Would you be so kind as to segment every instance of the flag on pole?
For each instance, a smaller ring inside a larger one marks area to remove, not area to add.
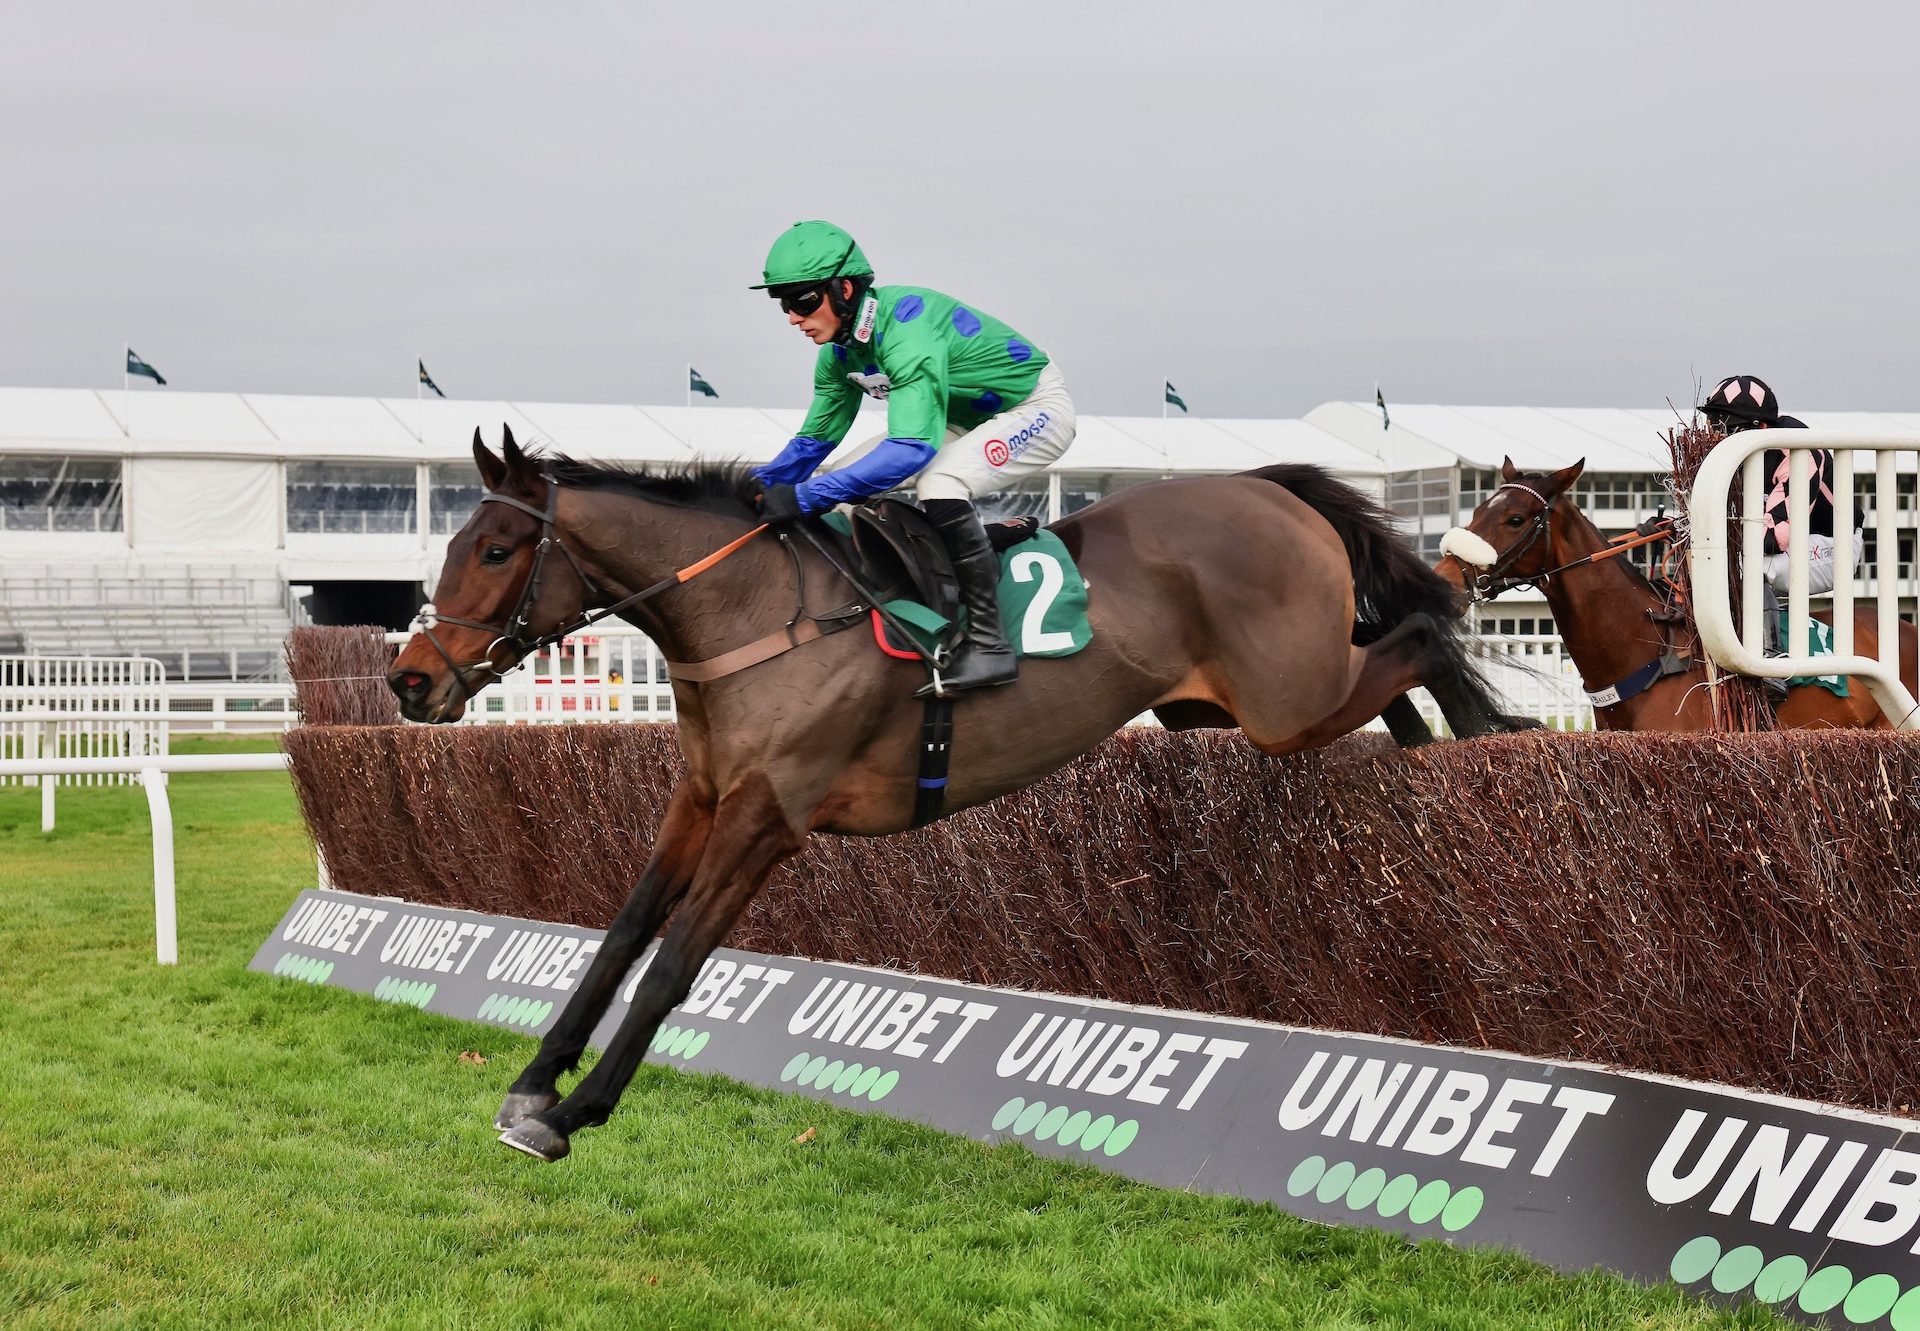
[[[136,375],[149,378],[158,385],[164,386],[167,382],[158,371],[128,347],[126,351],[126,360],[125,373],[130,376]]]
[[[439,389],[424,366],[423,360],[417,360],[419,383],[443,399],[447,396]]]
[[[717,392],[710,383],[693,368],[689,365],[689,393],[698,392],[709,398],[718,398]]]
[[[1390,428],[1390,418],[1383,394],[1378,384],[1376,384],[1376,401],[1382,415],[1383,431]]]
[[[1187,406],[1169,380],[1164,382],[1164,399],[1165,403],[1176,406],[1185,414],[1188,410]]]

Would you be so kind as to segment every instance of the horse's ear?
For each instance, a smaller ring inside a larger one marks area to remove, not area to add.
[[[1581,458],[1568,467],[1555,472],[1552,476],[1553,488],[1563,493],[1571,488],[1584,469],[1585,459]]]
[[[473,439],[473,453],[486,489],[498,490],[507,477],[508,471],[506,464],[492,454],[484,444],[479,428],[476,427]]]
[[[1519,469],[1514,465],[1509,457],[1503,456],[1501,471],[1503,482],[1513,482],[1520,474]]]
[[[525,484],[534,474],[534,469],[512,434],[511,427],[503,423],[503,457],[507,471],[510,477]]]

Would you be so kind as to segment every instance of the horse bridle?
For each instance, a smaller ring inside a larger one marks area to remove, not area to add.
[[[480,501],[504,504],[528,514],[541,522],[541,534],[532,566],[511,612],[502,623],[492,624],[439,613],[431,603],[424,604],[414,626],[444,660],[467,700],[475,697],[477,690],[468,686],[464,672],[479,666],[498,679],[528,656],[613,612],[614,607],[596,614],[585,614],[559,630],[530,640],[524,636],[529,628],[529,613],[539,593],[547,561],[552,551],[558,549],[586,590],[588,602],[602,598],[603,593],[560,538],[555,527],[559,487],[549,484],[546,509],[542,510],[513,497],[489,491]],[[470,628],[494,635],[480,658],[465,667],[460,666],[433,630],[441,624]],[[495,650],[504,644],[514,656],[504,668],[494,663]],[[621,607],[665,587],[659,586],[619,603]]]
[[[1524,536],[1499,556],[1497,561],[1473,579],[1472,589],[1474,600],[1489,600],[1514,588],[1530,586],[1545,580],[1562,569],[1545,570],[1539,573],[1522,577],[1503,576],[1504,572],[1515,564],[1544,536],[1549,533],[1553,503],[1529,486],[1515,482],[1507,482],[1494,491],[1495,496],[1506,489],[1519,490],[1531,496],[1541,505],[1541,509],[1531,520]]]

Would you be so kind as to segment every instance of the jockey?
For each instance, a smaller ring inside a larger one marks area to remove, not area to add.
[[[1044,351],[992,316],[928,288],[873,285],[873,268],[848,232],[823,220],[796,223],[773,242],[760,283],[797,328],[817,346],[812,404],[798,435],[754,475],[765,485],[759,511],[768,522],[789,521],[913,483],[918,498],[952,554],[968,623],[951,672],[941,675],[943,693],[1012,682],[1018,665],[1001,627],[997,594],[999,566],[975,507],[975,500],[1043,470],[1063,454],[1075,436],[1076,413],[1058,370]],[[856,416],[862,393],[887,403],[887,432],[864,443],[844,467],[816,476],[816,468],[843,440]]]
[[[1769,386],[1756,377],[1741,375],[1722,380],[1698,409],[1712,427],[1725,437],[1751,429],[1806,428],[1803,421],[1780,413],[1778,401]],[[1833,461],[1831,450],[1816,450],[1811,458],[1808,533],[1808,593],[1818,595],[1831,591],[1835,583],[1834,552],[1835,497],[1832,491]],[[1768,490],[1764,505],[1766,576],[1773,591],[1787,591],[1789,564],[1788,480],[1790,455],[1783,449],[1767,449],[1763,457],[1763,474]],[[1864,553],[1861,538],[1862,517],[1856,504],[1853,515],[1855,534],[1853,548],[1857,565]]]

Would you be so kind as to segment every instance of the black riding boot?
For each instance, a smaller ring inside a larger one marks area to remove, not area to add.
[[[966,631],[949,670],[940,673],[943,694],[1014,682],[1018,675],[1017,662],[1002,629],[997,593],[1000,566],[972,502],[962,500],[928,500],[923,505],[936,530],[940,533],[953,559],[966,619]],[[933,691],[930,683],[915,694],[925,697]]]

